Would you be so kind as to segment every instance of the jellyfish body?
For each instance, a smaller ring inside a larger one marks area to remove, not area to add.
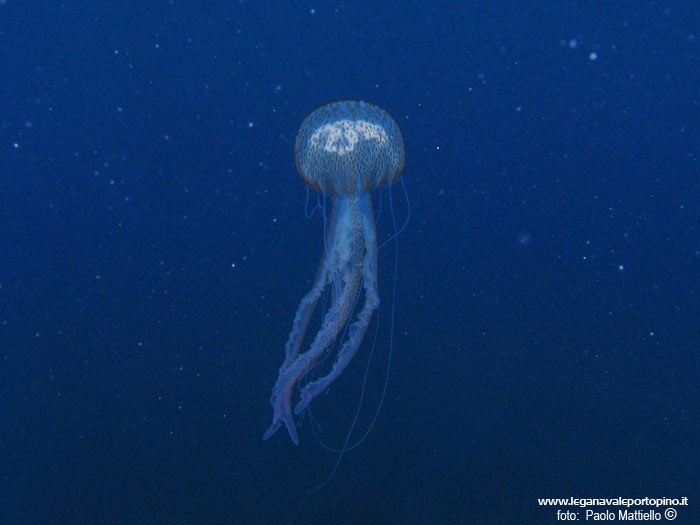
[[[361,343],[379,301],[377,286],[377,248],[375,223],[372,207],[371,190],[397,180],[403,168],[405,159],[403,138],[396,122],[381,108],[362,101],[339,101],[317,108],[304,120],[297,134],[295,144],[295,158],[297,170],[306,183],[332,197],[332,212],[325,241],[325,248],[314,283],[299,305],[285,348],[285,357],[270,399],[273,409],[273,419],[262,440],[268,439],[284,424],[293,442],[298,445],[298,437],[291,408],[291,396],[295,385],[320,359],[343,332],[363,288],[364,301],[355,321],[350,326],[330,370],[326,375],[307,384],[301,389],[300,398],[293,411],[297,415],[302,413],[313,399],[328,388],[350,362]],[[320,328],[306,351],[300,353],[305,333],[318,300],[327,288],[331,289],[331,303],[324,317]]]

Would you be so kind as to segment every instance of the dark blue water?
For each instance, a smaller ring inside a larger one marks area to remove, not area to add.
[[[698,72],[700,12],[696,2],[346,2],[44,2],[0,0],[0,510],[1,523],[285,523],[305,493],[328,477],[336,458],[317,443],[307,416],[296,448],[282,431],[264,444],[260,438],[272,419],[269,399],[296,307],[312,281],[323,244],[321,219],[304,217],[305,187],[295,171],[292,148],[297,126],[314,107],[339,98],[366,99],[388,110],[402,127],[408,153],[404,178],[411,202],[411,220],[400,236],[392,366],[387,396],[375,428],[362,446],[346,455],[332,481],[304,503],[298,523],[555,523],[557,509],[575,511],[585,522],[584,508],[538,505],[537,498],[689,498],[674,523],[700,523],[700,120]],[[348,370],[313,407],[324,441],[339,446],[353,418],[369,349],[365,344]],[[381,394],[387,357],[394,245],[380,250],[381,327],[359,431],[366,429]],[[392,233],[386,190],[378,224],[381,240]],[[402,192],[395,186],[392,196],[399,221],[407,214]]]

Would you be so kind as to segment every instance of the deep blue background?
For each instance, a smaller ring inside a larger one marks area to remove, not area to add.
[[[0,6],[0,499],[1,523],[280,523],[290,518],[304,493],[327,477],[335,459],[318,445],[307,423],[301,427],[299,448],[282,432],[262,443],[272,413],[268,401],[296,306],[310,284],[322,247],[320,219],[304,219],[305,187],[294,171],[292,148],[297,126],[314,107],[341,98],[367,99],[389,110],[403,130],[408,155],[404,176],[412,204],[411,222],[401,236],[393,364],[388,396],[374,431],[360,448],[346,456],[332,482],[305,503],[299,523],[553,523],[555,509],[537,507],[538,497],[690,497],[675,523],[700,523],[700,205],[699,10],[697,2],[364,2],[45,2],[2,0]],[[328,394],[314,403],[326,440],[339,445],[352,417],[368,349],[364,346],[354,363]],[[371,409],[381,391],[393,255],[389,246],[381,251],[382,334],[367,393]],[[390,231],[385,212],[378,222],[383,239]],[[406,213],[400,192],[394,193],[398,214]]]

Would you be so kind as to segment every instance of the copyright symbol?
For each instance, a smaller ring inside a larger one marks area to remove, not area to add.
[[[667,508],[664,513],[665,516],[667,520],[674,520],[677,516],[677,511],[673,508]]]

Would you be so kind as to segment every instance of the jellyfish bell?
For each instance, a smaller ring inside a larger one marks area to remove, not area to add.
[[[405,164],[405,153],[403,140],[399,127],[390,115],[378,106],[362,101],[342,101],[331,103],[316,109],[301,124],[295,140],[295,157],[297,170],[306,183],[319,191],[333,195],[342,194],[347,195],[369,191],[398,179]]]
[[[404,144],[399,127],[390,115],[376,105],[360,101],[339,101],[317,108],[302,123],[295,139],[295,160],[297,169],[306,184],[332,197],[332,211],[318,272],[310,291],[303,297],[297,310],[285,348],[285,356],[270,398],[274,419],[262,438],[267,440],[284,424],[293,442],[299,444],[291,407],[292,392],[298,381],[312,369],[345,329],[362,291],[365,300],[355,320],[347,329],[347,336],[341,344],[331,369],[327,374],[306,384],[300,391],[300,399],[294,409],[294,414],[301,414],[313,399],[328,388],[351,361],[363,339],[374,312],[379,304],[377,285],[377,241],[371,194],[373,189],[398,179],[404,166],[405,158]],[[329,286],[334,290],[322,325],[305,352],[300,352],[305,334],[319,298]]]

